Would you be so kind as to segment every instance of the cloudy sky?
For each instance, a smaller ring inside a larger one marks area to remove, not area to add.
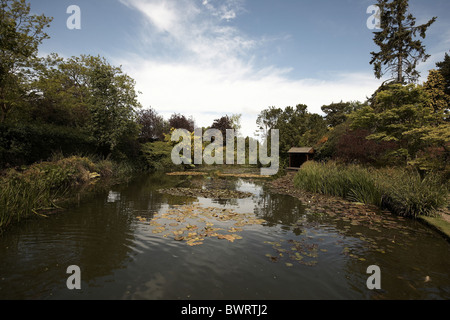
[[[139,98],[144,108],[152,107],[167,119],[173,112],[193,116],[198,126],[207,126],[223,115],[242,114],[243,135],[252,135],[256,129],[256,118],[260,111],[270,106],[282,107],[306,104],[310,112],[321,114],[321,105],[342,101],[364,101],[383,81],[375,78],[370,63],[370,52],[377,50],[373,42],[373,31],[367,27],[368,7],[377,1],[371,0],[68,0],[31,0],[32,13],[43,13],[54,18],[48,33],[51,38],[42,44],[40,54],[44,55],[54,52],[66,57],[88,54],[105,56],[111,64],[119,66],[136,81],[136,89],[142,92]],[[431,58],[419,67],[424,81],[429,71],[450,49],[450,0],[410,0],[410,10],[417,18],[417,23],[423,23],[434,16],[439,18],[429,31],[424,41]],[[66,21],[72,17],[66,8],[76,4],[81,11],[80,29],[69,29]]]

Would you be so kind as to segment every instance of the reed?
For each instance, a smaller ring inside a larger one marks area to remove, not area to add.
[[[375,205],[379,207],[388,209],[398,215],[416,217],[420,215],[431,216],[438,209],[447,204],[448,189],[437,174],[429,174],[423,179],[417,171],[402,168],[382,169],[368,168],[356,165],[341,164],[331,161],[326,163],[310,162],[305,163],[294,178],[294,185],[298,188],[311,192],[341,197],[351,201]]]
[[[70,192],[76,188],[87,185],[94,181],[99,177],[121,181],[128,179],[131,175],[133,170],[132,166],[127,164],[119,164],[109,160],[102,160],[95,162],[86,157],[73,156],[68,158],[56,157],[51,161],[34,164],[22,170],[9,170],[3,173],[0,177],[0,232],[6,228],[10,224],[35,215],[44,215],[49,210],[57,208],[57,200],[69,196]]]

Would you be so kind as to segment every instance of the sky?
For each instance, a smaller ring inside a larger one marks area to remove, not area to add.
[[[66,58],[86,54],[105,57],[113,66],[121,66],[123,71],[135,80],[140,102],[145,109],[151,107],[167,119],[175,112],[194,117],[197,127],[210,126],[214,120],[226,115],[241,114],[242,135],[252,137],[257,128],[256,121],[259,112],[271,106],[282,108],[306,103],[309,112],[322,114],[321,106],[342,101],[365,101],[385,79],[375,79],[370,52],[379,50],[373,42],[373,29],[369,29],[367,23],[371,16],[367,10],[376,0],[30,0],[32,13],[54,17],[51,26],[46,31],[50,37],[39,47],[42,56],[55,52]],[[430,57],[426,62],[420,64],[421,82],[425,81],[428,74],[450,49],[450,0],[410,0],[410,11],[417,19],[417,24],[425,23],[435,15],[438,19],[429,30],[423,42]],[[79,29],[68,28],[68,22],[74,22],[74,11],[67,10],[72,4],[79,7]]]

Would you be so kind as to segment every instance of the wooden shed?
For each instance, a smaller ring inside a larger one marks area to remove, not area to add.
[[[288,152],[289,156],[289,165],[288,170],[299,170],[302,164],[308,161],[313,159],[315,151],[312,147],[293,147],[295,148],[291,148]]]

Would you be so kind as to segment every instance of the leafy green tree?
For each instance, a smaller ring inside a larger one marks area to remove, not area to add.
[[[27,86],[29,82],[34,61],[37,55],[39,46],[43,40],[49,38],[44,29],[49,26],[52,19],[42,15],[30,14],[30,5],[24,0],[0,0],[0,107],[1,111],[0,118],[0,124],[5,121],[9,112],[21,103],[26,97],[28,90]]]
[[[230,118],[232,130],[233,128],[235,131],[236,136],[239,135],[240,131],[242,127],[241,122],[242,114],[233,114]]]
[[[258,127],[257,135],[261,136],[264,140],[267,137],[270,130],[275,128],[277,124],[278,120],[278,119],[283,112],[282,108],[277,108],[273,106],[270,107],[261,111],[257,118],[256,123]]]
[[[379,79],[387,72],[391,73],[393,82],[402,84],[407,83],[416,82],[419,77],[419,73],[416,69],[417,65],[420,61],[425,61],[430,57],[425,51],[425,47],[420,40],[415,39],[418,35],[424,40],[428,28],[436,21],[436,17],[421,25],[416,26],[416,19],[412,14],[408,13],[409,0],[378,0],[378,5],[381,12],[381,31],[375,32],[374,40],[375,44],[379,47],[380,51],[376,52],[371,52],[372,59],[369,63],[374,65],[375,76]]]
[[[137,99],[137,93],[135,89],[135,81],[123,72],[120,67],[111,66],[104,58],[86,55],[64,59],[62,59],[55,54],[42,60],[39,69],[39,77],[34,84],[36,104],[44,114],[54,110],[59,110],[64,119],[68,120],[67,124],[79,128],[90,135],[94,140],[99,150],[106,156],[116,149],[119,144],[126,140],[137,138],[139,131],[136,112],[141,106]]]
[[[264,134],[263,138],[267,137],[271,130],[278,129],[279,131],[280,154],[285,156],[291,147],[306,146],[314,147],[325,134],[328,131],[326,122],[323,117],[317,114],[312,114],[307,111],[307,106],[303,104],[299,104],[294,108],[289,106],[284,109],[271,107],[262,111],[257,118],[257,123],[262,133]]]
[[[430,96],[422,86],[412,84],[404,86],[400,84],[391,84],[389,88],[378,93],[373,104],[362,108],[351,115],[352,124],[352,128],[362,128],[369,129],[372,133],[366,138],[387,142],[394,142],[399,146],[394,155],[404,159],[406,162],[413,161],[416,157],[418,152],[425,147],[423,137],[423,133],[419,129],[436,125],[436,117]]]
[[[56,54],[52,54],[39,60],[35,67],[37,79],[32,84],[32,89],[29,97],[31,101],[31,105],[28,110],[34,122],[38,124],[44,123],[79,128],[86,128],[90,118],[89,103],[90,95],[88,75],[88,69],[84,66],[75,62],[74,58],[65,60]]]

